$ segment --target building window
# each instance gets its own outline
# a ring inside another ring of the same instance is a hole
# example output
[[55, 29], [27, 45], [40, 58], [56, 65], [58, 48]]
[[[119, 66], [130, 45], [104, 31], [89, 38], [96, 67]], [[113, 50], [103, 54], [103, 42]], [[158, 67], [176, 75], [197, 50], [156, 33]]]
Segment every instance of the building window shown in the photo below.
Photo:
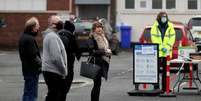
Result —
[[6, 27], [6, 23], [5, 18], [1, 17], [0, 18], [0, 28], [2, 28]]
[[147, 7], [146, 2], [147, 1], [140, 1], [140, 8], [146, 8]]
[[162, 9], [162, 0], [152, 0], [152, 9]]
[[125, 0], [125, 8], [128, 9], [134, 9], [135, 7], [135, 0]]
[[197, 0], [188, 0], [188, 9], [197, 9], [197, 2], [198, 4]]
[[175, 9], [176, 7], [175, 6], [175, 2], [176, 4], [175, 0], [166, 0], [166, 9]]

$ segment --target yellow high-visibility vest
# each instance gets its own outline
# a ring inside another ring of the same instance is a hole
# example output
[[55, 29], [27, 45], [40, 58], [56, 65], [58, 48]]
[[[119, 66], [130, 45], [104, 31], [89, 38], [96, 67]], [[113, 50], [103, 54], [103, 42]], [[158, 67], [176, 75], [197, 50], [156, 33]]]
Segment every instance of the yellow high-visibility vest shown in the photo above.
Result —
[[[170, 55], [171, 58], [172, 56], [172, 52], [173, 46], [175, 42], [176, 38], [174, 27], [172, 23], [168, 21], [168, 26], [165, 33], [163, 41], [162, 40], [161, 32], [160, 31], [158, 27], [158, 25], [159, 25], [157, 21], [155, 21], [151, 28], [151, 39], [152, 43], [156, 43], [159, 44], [159, 57], [166, 57], [166, 55]], [[166, 48], [167, 50], [167, 51], [165, 54], [162, 50], [162, 48]]]

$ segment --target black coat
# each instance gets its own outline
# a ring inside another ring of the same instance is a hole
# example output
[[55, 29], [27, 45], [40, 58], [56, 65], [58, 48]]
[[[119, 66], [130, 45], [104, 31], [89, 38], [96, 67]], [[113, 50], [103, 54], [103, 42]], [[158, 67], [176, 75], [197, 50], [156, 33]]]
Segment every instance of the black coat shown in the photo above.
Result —
[[93, 36], [89, 39], [93, 42], [90, 43], [93, 43], [93, 47], [90, 51], [90, 56], [92, 56], [96, 58], [92, 58], [90, 62], [90, 63], [94, 63], [94, 59], [95, 60], [95, 64], [101, 67], [101, 71], [100, 72], [102, 77], [104, 77], [107, 81], [108, 76], [109, 66], [108, 62], [105, 61], [102, 57], [104, 54], [105, 56], [105, 51], [101, 49], [99, 49], [96, 41]]
[[31, 33], [23, 33], [19, 40], [19, 53], [22, 64], [22, 68], [23, 74], [26, 73], [39, 73], [41, 69], [42, 65], [40, 53], [38, 46], [34, 37]]
[[79, 52], [77, 42], [74, 35], [69, 31], [67, 30], [62, 29], [62, 30], [58, 32], [59, 35], [64, 45], [67, 55], [67, 59], [68, 63], [67, 61], [68, 65], [68, 69], [72, 70], [74, 66], [75, 56], [77, 59], [78, 60], [79, 60], [81, 56], [81, 52]]

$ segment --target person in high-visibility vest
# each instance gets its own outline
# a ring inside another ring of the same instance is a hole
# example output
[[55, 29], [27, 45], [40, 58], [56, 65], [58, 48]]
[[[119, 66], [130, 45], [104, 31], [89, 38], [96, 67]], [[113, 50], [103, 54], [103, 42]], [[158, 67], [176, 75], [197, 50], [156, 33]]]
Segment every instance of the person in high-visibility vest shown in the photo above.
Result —
[[[156, 43], [159, 44], [159, 59], [160, 67], [163, 67], [162, 74], [162, 90], [165, 91], [166, 87], [166, 56], [169, 55], [170, 55], [171, 58], [172, 56], [172, 52], [173, 46], [175, 42], [176, 38], [175, 37], [175, 32], [173, 24], [169, 21], [168, 16], [166, 12], [160, 12], [157, 16], [157, 18], [153, 25], [152, 24], [151, 31], [151, 41], [152, 43]], [[159, 85], [155, 85], [154, 88], [157, 89], [159, 88]]]

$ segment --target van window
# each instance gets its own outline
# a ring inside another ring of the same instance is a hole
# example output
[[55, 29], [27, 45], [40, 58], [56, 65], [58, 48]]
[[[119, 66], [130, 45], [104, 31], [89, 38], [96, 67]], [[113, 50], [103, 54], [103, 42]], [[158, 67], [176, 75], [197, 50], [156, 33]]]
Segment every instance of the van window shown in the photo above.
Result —
[[190, 21], [190, 25], [193, 26], [201, 26], [201, 18], [192, 18]]
[[151, 28], [146, 28], [143, 35], [145, 40], [148, 41], [152, 40], [151, 39], [151, 31], [150, 33]]
[[75, 24], [74, 22], [75, 28], [75, 32], [80, 32], [87, 31], [91, 31], [92, 27], [92, 24], [94, 23], [90, 22], [76, 22]]
[[176, 41], [180, 41], [181, 40], [183, 35], [182, 34], [182, 30], [177, 28], [175, 28], [176, 36]]
[[193, 41], [193, 37], [190, 31], [191, 30], [187, 30], [187, 36], [188, 40], [189, 40]]

